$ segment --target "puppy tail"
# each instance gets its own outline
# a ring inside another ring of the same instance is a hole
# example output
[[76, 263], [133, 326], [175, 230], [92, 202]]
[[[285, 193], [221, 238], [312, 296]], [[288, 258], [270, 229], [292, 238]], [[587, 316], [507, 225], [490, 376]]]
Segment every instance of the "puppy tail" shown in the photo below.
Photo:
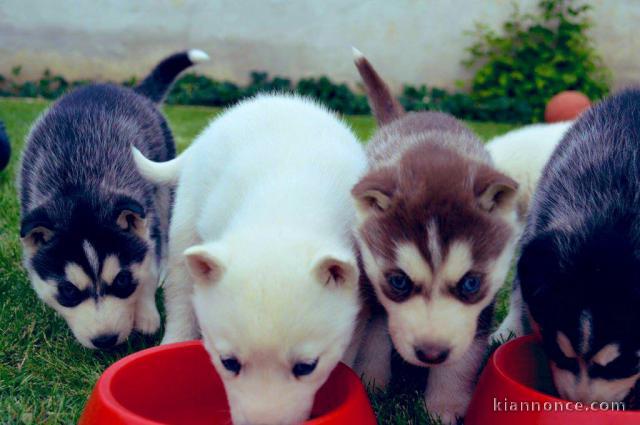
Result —
[[173, 159], [165, 162], [155, 162], [147, 158], [136, 148], [132, 146], [132, 151], [134, 162], [139, 173], [147, 180], [155, 184], [162, 185], [173, 185], [177, 184], [185, 157], [185, 153]]
[[390, 89], [363, 54], [357, 48], [352, 48], [355, 64], [362, 79], [364, 84], [371, 109], [377, 121], [378, 125], [384, 125], [398, 118], [404, 114], [404, 109], [391, 93]]
[[193, 49], [171, 55], [160, 62], [152, 71], [134, 90], [147, 97], [156, 103], [161, 103], [168, 92], [177, 76], [186, 69], [198, 63], [208, 61], [209, 57], [203, 50]]

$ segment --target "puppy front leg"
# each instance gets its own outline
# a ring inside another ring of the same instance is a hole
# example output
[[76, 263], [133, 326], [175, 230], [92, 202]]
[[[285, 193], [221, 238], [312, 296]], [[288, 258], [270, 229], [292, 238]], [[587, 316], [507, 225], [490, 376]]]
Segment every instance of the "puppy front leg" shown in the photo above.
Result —
[[514, 337], [518, 337], [524, 335], [525, 331], [523, 325], [523, 321], [525, 317], [524, 308], [524, 303], [522, 297], [521, 288], [517, 279], [515, 279], [510, 297], [510, 301], [509, 310], [507, 315], [498, 328], [491, 336], [492, 343], [502, 343]]
[[476, 338], [465, 355], [454, 363], [431, 367], [429, 373], [428, 381], [425, 393], [425, 404], [429, 413], [440, 418], [444, 425], [455, 424], [465, 416], [471, 397], [487, 345], [486, 336]]
[[[137, 280], [140, 287], [136, 306], [134, 326], [141, 333], [150, 335], [155, 333], [159, 329], [161, 319], [156, 304], [155, 295], [158, 284], [158, 270], [155, 264], [145, 268], [144, 267], [135, 271]], [[152, 262], [153, 255], [148, 254], [144, 262]], [[142, 270], [147, 270], [147, 272], [142, 272]]]
[[382, 314], [371, 319], [363, 333], [361, 346], [354, 365], [355, 372], [362, 377], [364, 383], [368, 385], [372, 385], [377, 388], [385, 388], [389, 382], [391, 377], [391, 363], [392, 343], [387, 328], [387, 318]]
[[166, 283], [164, 289], [164, 296], [167, 319], [166, 320], [166, 329], [161, 344], [166, 344], [199, 338], [199, 334], [194, 309], [192, 303], [192, 289], [191, 277], [184, 261], [178, 261], [169, 267]]

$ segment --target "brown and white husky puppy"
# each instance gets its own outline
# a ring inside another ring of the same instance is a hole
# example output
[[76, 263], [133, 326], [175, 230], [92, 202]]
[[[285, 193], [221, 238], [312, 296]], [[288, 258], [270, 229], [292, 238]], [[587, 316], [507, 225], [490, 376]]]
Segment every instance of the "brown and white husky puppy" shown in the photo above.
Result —
[[386, 330], [387, 326], [393, 345], [404, 360], [414, 365], [431, 368], [424, 398], [427, 409], [449, 424], [464, 416], [486, 348], [496, 292], [504, 282], [514, 252], [518, 231], [515, 207], [516, 181], [494, 169], [490, 156], [479, 140], [464, 124], [447, 114], [436, 112], [405, 113], [366, 58], [354, 49], [355, 62], [365, 85], [371, 107], [380, 128], [368, 145], [369, 171], [352, 190], [358, 209], [358, 240], [365, 271], [387, 316], [371, 318], [355, 367], [378, 386], [384, 386], [390, 379], [389, 360], [392, 348]]

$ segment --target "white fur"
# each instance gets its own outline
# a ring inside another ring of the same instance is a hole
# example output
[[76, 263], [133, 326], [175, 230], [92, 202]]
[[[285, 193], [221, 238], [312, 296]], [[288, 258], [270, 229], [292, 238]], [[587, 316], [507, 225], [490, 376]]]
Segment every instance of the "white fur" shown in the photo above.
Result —
[[[160, 318], [155, 302], [155, 293], [157, 288], [158, 276], [154, 254], [149, 252], [140, 264], [131, 264], [130, 269], [138, 283], [135, 293], [125, 299], [114, 297], [101, 297], [97, 300], [90, 298], [73, 307], [62, 306], [56, 299], [58, 292], [56, 280], [43, 281], [35, 271], [28, 269], [31, 283], [39, 298], [56, 311], [67, 323], [78, 342], [87, 348], [96, 349], [91, 339], [107, 334], [118, 335], [117, 344], [123, 343], [134, 329], [146, 334], [154, 334], [160, 326]], [[82, 291], [92, 285], [93, 281], [78, 264], [71, 262], [65, 266], [65, 278]], [[101, 277], [108, 286], [120, 271], [119, 262], [115, 256], [108, 256], [103, 263]]]
[[352, 53], [354, 60], [358, 61], [359, 60], [363, 58], [364, 58], [364, 54], [358, 49], [357, 48], [352, 46]]
[[210, 59], [209, 55], [205, 52], [201, 50], [197, 49], [192, 49], [187, 52], [190, 61], [195, 64], [207, 61]]
[[177, 183], [185, 158], [184, 154], [169, 161], [158, 163], [152, 161], [148, 159], [136, 148], [132, 146], [132, 150], [133, 158], [139, 173], [146, 179], [155, 184], [173, 184]]
[[[407, 361], [418, 366], [425, 366], [416, 357], [414, 350], [415, 345], [431, 344], [444, 345], [451, 349], [449, 357], [444, 363], [430, 367], [428, 384], [424, 394], [426, 405], [430, 413], [439, 417], [443, 424], [455, 424], [459, 418], [464, 416], [473, 391], [472, 384], [481, 365], [487, 343], [476, 337], [475, 332], [478, 314], [492, 301], [507, 275], [517, 239], [515, 232], [501, 253], [489, 267], [486, 278], [490, 286], [483, 300], [477, 304], [465, 305], [450, 296], [447, 286], [458, 281], [473, 266], [469, 241], [462, 240], [450, 242], [445, 256], [438, 261], [439, 267], [433, 271], [415, 246], [408, 242], [397, 245], [396, 265], [402, 264], [402, 268], [413, 280], [423, 282], [419, 276], [431, 275], [431, 297], [413, 297], [401, 303], [394, 303], [381, 293], [381, 289], [375, 282], [382, 282], [383, 259], [376, 259], [365, 243], [360, 243], [363, 264], [377, 294], [377, 298], [384, 306], [388, 316], [388, 331], [384, 320], [373, 320], [366, 332], [355, 366], [356, 371], [368, 382], [383, 388], [390, 378], [390, 350], [388, 342], [383, 336], [390, 335], [396, 350]], [[430, 244], [435, 253], [442, 251], [435, 237]], [[515, 214], [507, 216], [510, 225], [516, 227]]]
[[543, 169], [557, 145], [574, 121], [569, 121], [552, 124], [535, 124], [516, 129], [490, 140], [486, 146], [498, 170], [508, 175], [517, 181], [519, 185], [516, 203], [521, 211], [526, 211]]
[[[311, 101], [296, 97], [271, 95], [258, 97], [240, 104], [213, 121], [178, 160], [182, 162], [170, 235], [169, 263], [166, 289], [167, 325], [163, 343], [191, 339], [201, 333], [212, 360], [225, 383], [234, 424], [291, 424], [303, 422], [309, 415], [315, 393], [345, 352], [352, 336], [358, 311], [358, 273], [351, 231], [356, 216], [349, 191], [366, 169], [366, 160], [363, 150], [349, 129], [337, 118]], [[166, 180], [168, 166], [139, 161], [150, 179]], [[296, 362], [310, 362], [317, 358], [319, 362], [314, 373], [296, 379], [291, 371]], [[220, 360], [232, 356], [239, 360], [243, 367], [237, 376], [225, 369]], [[334, 270], [340, 271], [336, 280], [331, 275]]]
[[[551, 124], [535, 124], [516, 129], [490, 140], [486, 146], [491, 155], [495, 165], [498, 169], [515, 179], [519, 185], [516, 202], [518, 207], [520, 221], [524, 222], [529, 205], [544, 167], [558, 144], [574, 122], [568, 121]], [[491, 337], [493, 342], [503, 342], [515, 336], [524, 335], [523, 318], [526, 314], [519, 288], [512, 293], [510, 300], [509, 313]]]

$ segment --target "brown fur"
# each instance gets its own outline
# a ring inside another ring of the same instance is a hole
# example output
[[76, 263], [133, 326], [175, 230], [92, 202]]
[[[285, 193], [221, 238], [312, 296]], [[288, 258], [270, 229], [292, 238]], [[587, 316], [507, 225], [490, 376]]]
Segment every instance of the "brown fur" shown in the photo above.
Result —
[[371, 108], [375, 116], [378, 123], [384, 124], [394, 120], [403, 114], [404, 110], [397, 100], [393, 96], [389, 95], [390, 92], [388, 87], [375, 70], [369, 63], [366, 58], [362, 57], [355, 62], [357, 67], [364, 82]]
[[361, 237], [375, 256], [383, 258], [390, 264], [395, 264], [395, 249], [398, 242], [411, 241], [416, 245], [427, 262], [434, 268], [428, 246], [427, 224], [433, 219], [437, 225], [441, 248], [445, 257], [450, 243], [456, 240], [471, 241], [476, 270], [480, 271], [499, 255], [512, 235], [512, 228], [500, 217], [479, 207], [476, 200], [478, 188], [484, 188], [489, 180], [509, 178], [501, 175], [485, 163], [470, 160], [451, 150], [426, 141], [408, 149], [395, 166], [388, 166], [370, 171], [351, 191], [356, 199], [369, 189], [382, 188], [391, 197], [389, 209], [371, 214], [360, 226]]
[[[478, 138], [462, 123], [449, 115], [436, 112], [405, 113], [396, 107], [386, 86], [364, 58], [358, 56], [355, 62], [366, 84], [370, 103], [380, 127], [368, 145], [369, 172], [351, 189], [359, 212], [358, 238], [363, 258], [363, 268], [376, 294], [376, 305], [381, 305], [386, 313], [383, 323], [390, 336], [395, 348], [404, 360], [414, 365], [433, 367], [425, 393], [425, 405], [448, 424], [464, 415], [488, 339], [495, 295], [506, 275], [516, 239], [516, 218], [514, 201], [517, 185], [515, 181], [495, 170], [489, 155]], [[367, 342], [356, 366], [366, 379], [386, 379], [384, 364], [389, 348], [374, 328], [375, 344]], [[443, 347], [445, 360], [434, 362], [419, 355], [424, 348]], [[477, 292], [465, 293], [459, 284], [469, 275], [479, 277], [480, 286]], [[404, 275], [411, 279], [404, 290], [393, 289], [388, 281], [390, 276]], [[368, 323], [381, 323], [379, 315]]]

